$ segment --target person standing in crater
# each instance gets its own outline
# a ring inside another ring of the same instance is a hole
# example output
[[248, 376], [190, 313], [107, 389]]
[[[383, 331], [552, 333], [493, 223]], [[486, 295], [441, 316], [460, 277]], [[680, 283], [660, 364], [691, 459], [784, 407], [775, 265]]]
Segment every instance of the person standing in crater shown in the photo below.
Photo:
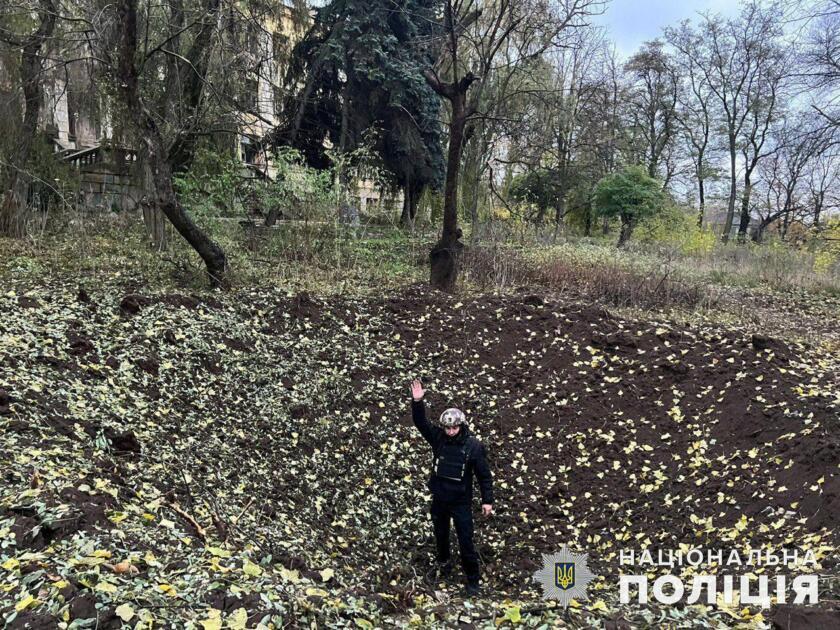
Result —
[[466, 592], [468, 596], [478, 595], [480, 587], [479, 559], [473, 543], [473, 520], [471, 510], [473, 475], [477, 478], [480, 487], [482, 512], [485, 517], [493, 514], [493, 501], [492, 474], [488, 465], [485, 446], [471, 434], [463, 412], [456, 408], [448, 408], [440, 415], [439, 426], [433, 426], [426, 417], [424, 392], [420, 379], [415, 379], [411, 385], [413, 422], [422, 435], [431, 446], [433, 453], [433, 465], [427, 485], [432, 494], [431, 516], [436, 544], [436, 570], [441, 575], [449, 575], [452, 569], [449, 546], [450, 521], [454, 521], [459, 546], [462, 565], [467, 581]]

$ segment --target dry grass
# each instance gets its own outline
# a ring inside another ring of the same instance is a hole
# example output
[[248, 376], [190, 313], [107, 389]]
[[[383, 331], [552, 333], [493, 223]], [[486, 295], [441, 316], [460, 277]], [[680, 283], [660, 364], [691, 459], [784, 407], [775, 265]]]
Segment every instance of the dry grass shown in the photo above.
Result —
[[[660, 245], [634, 243], [627, 250], [618, 250], [609, 242], [590, 239], [567, 240], [550, 232], [517, 231], [497, 227], [483, 230], [479, 244], [467, 235], [462, 277], [464, 289], [499, 292], [515, 290], [543, 291], [643, 316], [705, 317], [793, 335], [816, 343], [840, 341], [840, 329], [836, 315], [840, 306], [840, 280], [834, 267], [815, 273], [811, 254], [778, 246], [754, 247], [720, 246], [705, 254], [690, 256]], [[428, 254], [438, 234], [430, 228], [407, 232], [398, 227], [363, 225], [356, 229], [325, 222], [285, 224], [275, 229], [243, 228], [237, 221], [199, 220], [229, 255], [231, 286], [274, 286], [289, 290], [306, 290], [321, 294], [372, 294], [428, 279]], [[147, 245], [141, 218], [133, 213], [116, 215], [69, 214], [55, 217], [45, 230], [25, 240], [0, 239], [0, 280], [11, 287], [19, 280], [61, 275], [87, 282], [115, 275], [136, 286], [201, 290], [208, 286], [201, 259], [175, 234], [167, 251], [159, 252]]]
[[554, 258], [546, 260], [534, 260], [514, 250], [501, 247], [471, 247], [464, 257], [463, 266], [465, 279], [481, 290], [514, 288], [522, 286], [537, 287], [608, 306], [640, 308], [646, 310], [672, 308], [705, 308], [713, 306], [716, 299], [714, 291], [682, 276], [674, 266], [666, 265], [645, 271], [626, 268], [618, 264], [586, 263], [575, 259]]

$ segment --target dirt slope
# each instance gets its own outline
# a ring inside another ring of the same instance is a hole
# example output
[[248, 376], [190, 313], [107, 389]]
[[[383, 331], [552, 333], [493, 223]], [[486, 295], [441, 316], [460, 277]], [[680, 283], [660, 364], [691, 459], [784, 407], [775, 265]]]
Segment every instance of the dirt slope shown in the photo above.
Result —
[[[490, 623], [504, 601], [540, 605], [540, 589], [531, 577], [545, 555], [565, 545], [589, 552], [591, 569], [599, 578], [583, 606], [559, 614], [574, 626], [617, 617], [651, 623], [655, 612], [615, 608], [619, 550], [790, 548], [813, 550], [819, 565], [798, 569], [836, 577], [840, 504], [837, 358], [743, 330], [680, 327], [666, 322], [617, 320], [601, 309], [535, 295], [452, 297], [416, 285], [382, 299], [325, 298], [261, 288], [228, 295], [146, 295], [125, 284], [81, 288], [54, 282], [42, 288], [16, 287], [0, 297], [0, 539], [0, 612], [15, 626], [99, 617], [99, 627], [119, 627], [122, 618], [241, 626], [313, 618], [327, 625], [455, 622]], [[489, 451], [496, 484], [497, 516], [475, 520], [487, 599], [467, 608], [460, 603], [457, 583], [430, 585], [424, 579], [432, 551], [425, 484], [429, 450], [410, 422], [408, 384], [415, 375], [424, 381], [431, 418], [452, 405], [462, 408]], [[735, 607], [681, 610], [708, 625], [767, 621], [771, 612]]]

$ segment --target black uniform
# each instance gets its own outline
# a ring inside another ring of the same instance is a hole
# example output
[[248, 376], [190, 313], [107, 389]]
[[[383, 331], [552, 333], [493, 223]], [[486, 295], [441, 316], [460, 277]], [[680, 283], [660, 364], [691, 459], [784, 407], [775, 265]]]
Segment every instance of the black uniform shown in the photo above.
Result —
[[468, 426], [463, 424], [456, 436], [450, 438], [442, 428], [432, 425], [426, 417], [425, 402], [412, 400], [412, 415], [414, 423], [432, 447], [434, 458], [428, 485], [433, 497], [431, 508], [431, 513], [436, 542], [438, 563], [449, 562], [449, 522], [454, 520], [463, 568], [469, 583], [476, 586], [479, 582], [479, 571], [478, 556], [473, 544], [473, 524], [471, 508], [473, 472], [478, 479], [482, 504], [493, 504], [492, 475], [487, 462], [485, 446], [470, 433]]

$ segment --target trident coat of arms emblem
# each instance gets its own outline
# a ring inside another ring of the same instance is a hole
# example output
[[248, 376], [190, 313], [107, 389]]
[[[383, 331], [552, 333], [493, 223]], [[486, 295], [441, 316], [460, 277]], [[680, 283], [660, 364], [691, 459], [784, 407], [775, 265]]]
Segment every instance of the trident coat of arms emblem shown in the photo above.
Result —
[[557, 599], [565, 608], [572, 599], [587, 599], [586, 588], [589, 582], [595, 578], [594, 574], [588, 568], [588, 553], [577, 554], [570, 551], [565, 545], [560, 552], [552, 555], [543, 555], [543, 567], [532, 575], [543, 586], [543, 599]]

